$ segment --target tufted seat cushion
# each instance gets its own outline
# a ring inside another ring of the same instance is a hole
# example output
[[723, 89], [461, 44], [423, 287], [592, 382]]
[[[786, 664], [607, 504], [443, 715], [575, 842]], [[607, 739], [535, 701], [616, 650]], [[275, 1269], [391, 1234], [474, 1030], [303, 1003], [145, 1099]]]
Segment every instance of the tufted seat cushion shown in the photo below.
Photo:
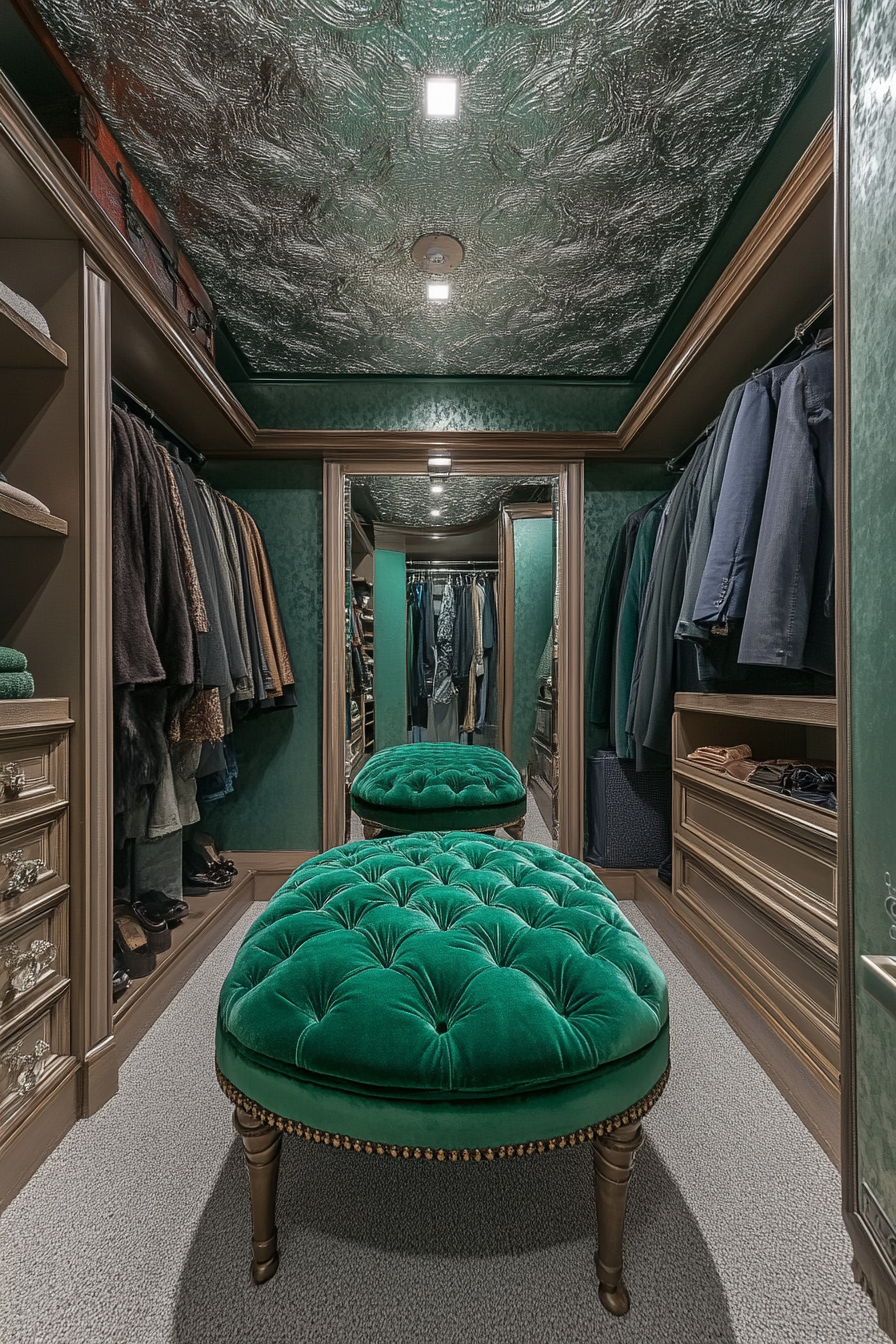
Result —
[[520, 819], [526, 812], [526, 790], [516, 769], [502, 753], [491, 748], [448, 743], [418, 743], [383, 749], [373, 755], [357, 776], [351, 790], [353, 810], [363, 819], [400, 833], [424, 830], [457, 829], [483, 830]]
[[655, 1087], [668, 1065], [668, 1006], [664, 977], [612, 896], [582, 863], [538, 845], [453, 833], [431, 832], [342, 846], [307, 862], [285, 883], [247, 935], [221, 991], [216, 1044], [218, 1068], [229, 1086], [271, 1112], [314, 1128], [389, 1143], [456, 1149], [530, 1141], [585, 1127], [632, 1107]]

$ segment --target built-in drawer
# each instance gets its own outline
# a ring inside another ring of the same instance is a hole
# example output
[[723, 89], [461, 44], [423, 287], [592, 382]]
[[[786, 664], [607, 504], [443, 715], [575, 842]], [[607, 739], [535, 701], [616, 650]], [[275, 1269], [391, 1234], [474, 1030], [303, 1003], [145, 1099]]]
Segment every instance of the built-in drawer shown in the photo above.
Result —
[[47, 995], [47, 1001], [24, 1023], [19, 1023], [0, 1037], [0, 1133], [6, 1138], [10, 1131], [41, 1099], [53, 1085], [61, 1070], [71, 1067], [69, 1020], [70, 1006], [67, 986], [55, 998]]
[[6, 941], [5, 930], [11, 921], [31, 908], [43, 904], [50, 895], [68, 882], [68, 808], [63, 805], [34, 818], [16, 819], [9, 823], [0, 823], [0, 936]]
[[23, 1012], [49, 987], [68, 975], [68, 898], [63, 896], [62, 901], [29, 917], [0, 939], [0, 1029]]
[[837, 838], [822, 826], [776, 809], [777, 798], [739, 785], [715, 786], [713, 781], [693, 781], [676, 770], [677, 812], [678, 829], [700, 840], [709, 841], [762, 879], [772, 892], [779, 892], [784, 905], [794, 912], [814, 911], [813, 922], [820, 915], [834, 935], [836, 927]]
[[686, 843], [675, 842], [673, 884], [676, 911], [681, 919], [775, 1025], [777, 1030], [811, 1065], [836, 1085], [839, 1079], [839, 1047], [837, 973], [832, 957], [790, 931], [753, 902], [729, 872], [724, 873], [703, 855], [689, 851]]
[[31, 731], [0, 731], [0, 822], [15, 816], [27, 815], [37, 809], [67, 800], [68, 764], [67, 760], [68, 734], [66, 730], [51, 731], [44, 728]]

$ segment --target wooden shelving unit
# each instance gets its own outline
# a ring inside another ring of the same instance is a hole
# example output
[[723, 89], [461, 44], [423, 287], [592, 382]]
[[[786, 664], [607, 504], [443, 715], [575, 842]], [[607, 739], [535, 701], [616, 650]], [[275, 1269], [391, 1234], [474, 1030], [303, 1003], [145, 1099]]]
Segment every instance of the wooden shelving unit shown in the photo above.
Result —
[[804, 1065], [836, 1096], [839, 1082], [838, 958], [836, 892], [837, 866], [837, 813], [726, 777], [687, 761], [688, 754], [700, 746], [750, 744], [755, 759], [786, 758], [835, 761], [836, 701], [828, 698], [678, 694], [673, 723], [673, 890], [659, 889], [659, 899], [733, 981]]

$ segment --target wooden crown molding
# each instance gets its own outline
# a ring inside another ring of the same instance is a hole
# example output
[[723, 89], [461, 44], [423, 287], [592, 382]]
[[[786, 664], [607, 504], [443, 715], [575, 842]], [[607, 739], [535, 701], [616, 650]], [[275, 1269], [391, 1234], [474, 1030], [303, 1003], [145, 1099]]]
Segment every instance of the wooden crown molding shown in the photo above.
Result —
[[628, 450], [674, 389], [697, 362], [718, 332], [744, 300], [833, 180], [834, 162], [833, 116], [829, 117], [771, 204], [734, 257], [619, 428], [617, 436], [620, 452]]
[[259, 428], [220, 376], [207, 354], [188, 337], [178, 316], [169, 308], [140, 262], [5, 77], [0, 74], [0, 143], [13, 152], [23, 169], [171, 347], [195, 381], [197, 388], [234, 432], [237, 440], [212, 454], [219, 457], [322, 458], [378, 470], [387, 462], [393, 471], [425, 470], [425, 456], [432, 450], [449, 446], [455, 462], [469, 472], [492, 470], [506, 459], [524, 460], [535, 471], [537, 461], [553, 464], [572, 458], [617, 458], [630, 454], [639, 437], [673, 391], [691, 373], [722, 326], [738, 308], [833, 181], [833, 120], [830, 116], [758, 224], [753, 229], [617, 431], [576, 432], [319, 430]]

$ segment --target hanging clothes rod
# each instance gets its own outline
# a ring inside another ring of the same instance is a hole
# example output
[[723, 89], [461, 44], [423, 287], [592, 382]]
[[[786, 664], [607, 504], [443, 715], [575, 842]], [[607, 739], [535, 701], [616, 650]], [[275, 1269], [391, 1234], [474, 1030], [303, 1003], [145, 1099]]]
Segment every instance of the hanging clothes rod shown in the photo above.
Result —
[[[755, 370], [751, 376], [754, 377], [776, 366], [794, 345], [801, 345], [813, 327], [833, 308], [834, 298], [833, 295], [804, 321], [796, 325], [793, 336], [764, 366]], [[673, 474], [680, 474], [684, 469], [690, 454], [694, 451], [706, 440], [716, 427], [719, 417], [716, 417], [685, 449], [674, 457], [665, 462], [666, 470]]]
[[120, 401], [124, 402], [123, 408], [132, 412], [144, 419], [149, 427], [158, 430], [161, 436], [165, 439], [198, 470], [207, 462], [205, 456], [191, 445], [179, 434], [157, 415], [155, 411], [126, 387], [117, 379], [113, 377], [111, 381], [113, 390], [113, 401], [117, 392]]
[[417, 561], [407, 560], [407, 571], [438, 569], [447, 572], [465, 572], [470, 570], [496, 572], [498, 568], [497, 563], [490, 561], [459, 560], [451, 562], [446, 562], [429, 560]]

